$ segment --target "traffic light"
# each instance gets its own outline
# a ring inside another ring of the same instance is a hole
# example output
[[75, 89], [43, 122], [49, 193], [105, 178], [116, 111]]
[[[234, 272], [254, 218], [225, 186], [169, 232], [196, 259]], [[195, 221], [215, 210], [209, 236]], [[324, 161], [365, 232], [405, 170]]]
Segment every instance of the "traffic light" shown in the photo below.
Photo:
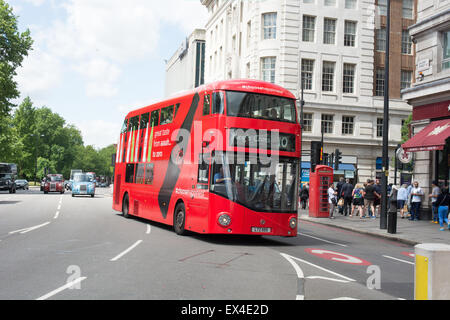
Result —
[[334, 170], [339, 170], [339, 164], [341, 163], [342, 157], [342, 153], [338, 150], [340, 149], [336, 149], [335, 152]]
[[311, 156], [310, 160], [311, 166], [311, 172], [314, 172], [315, 170], [316, 165], [318, 165], [321, 163], [322, 151], [322, 146], [320, 141], [311, 141]]

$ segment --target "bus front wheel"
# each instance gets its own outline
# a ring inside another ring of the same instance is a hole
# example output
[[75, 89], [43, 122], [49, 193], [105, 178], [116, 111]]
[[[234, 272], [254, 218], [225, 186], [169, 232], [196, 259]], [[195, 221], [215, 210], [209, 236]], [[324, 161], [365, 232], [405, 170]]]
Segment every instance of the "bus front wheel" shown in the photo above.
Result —
[[183, 203], [179, 203], [176, 207], [175, 209], [174, 218], [174, 224], [173, 222], [174, 227], [174, 231], [179, 235], [184, 235], [186, 234], [185, 225], [185, 219], [186, 215], [185, 212], [185, 207]]
[[127, 218], [131, 217], [129, 215], [129, 197], [127, 193], [123, 199], [122, 210], [123, 217]]

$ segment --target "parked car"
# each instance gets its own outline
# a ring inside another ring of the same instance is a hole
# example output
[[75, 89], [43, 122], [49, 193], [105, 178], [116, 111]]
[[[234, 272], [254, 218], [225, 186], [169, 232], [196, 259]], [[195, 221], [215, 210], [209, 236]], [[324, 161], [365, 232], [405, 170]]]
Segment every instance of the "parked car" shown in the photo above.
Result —
[[89, 174], [83, 173], [76, 173], [73, 180], [72, 185], [72, 198], [76, 195], [91, 195], [91, 197], [95, 197], [95, 181], [92, 176], [87, 175]]
[[16, 164], [8, 163], [0, 163], [0, 191], [4, 191], [8, 189], [9, 193], [16, 193], [16, 186], [15, 179], [17, 176], [17, 166]]
[[46, 194], [50, 192], [58, 192], [62, 194], [65, 192], [63, 175], [61, 174], [49, 174], [44, 185], [44, 193]]
[[18, 189], [29, 190], [29, 184], [27, 180], [23, 179], [20, 179], [15, 181], [16, 185], [17, 190]]

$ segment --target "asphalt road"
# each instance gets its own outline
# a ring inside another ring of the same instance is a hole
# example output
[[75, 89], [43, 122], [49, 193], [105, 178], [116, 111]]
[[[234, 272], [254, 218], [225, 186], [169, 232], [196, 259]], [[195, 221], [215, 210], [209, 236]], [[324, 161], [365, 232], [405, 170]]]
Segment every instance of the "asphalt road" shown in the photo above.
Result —
[[0, 193], [0, 299], [31, 299], [92, 300], [96, 299], [219, 300], [277, 300], [348, 299], [381, 300], [413, 299], [414, 281], [413, 247], [395, 242], [317, 224], [301, 222], [299, 226], [299, 236], [295, 238], [203, 235], [193, 234], [182, 237], [175, 234], [170, 227], [140, 219], [126, 219], [111, 209], [112, 197], [109, 189], [97, 188], [95, 197], [71, 197], [70, 193], [45, 195], [37, 190], [19, 191], [15, 194]]

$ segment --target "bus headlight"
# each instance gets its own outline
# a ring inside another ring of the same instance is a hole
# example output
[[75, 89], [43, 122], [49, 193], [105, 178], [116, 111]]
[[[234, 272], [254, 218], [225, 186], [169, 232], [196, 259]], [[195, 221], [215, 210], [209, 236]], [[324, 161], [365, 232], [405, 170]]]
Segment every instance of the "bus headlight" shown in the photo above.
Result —
[[291, 218], [289, 221], [289, 226], [293, 229], [295, 229], [297, 225], [297, 219], [295, 218]]
[[221, 214], [218, 219], [218, 222], [221, 226], [226, 227], [230, 225], [231, 223], [231, 217], [227, 214]]

